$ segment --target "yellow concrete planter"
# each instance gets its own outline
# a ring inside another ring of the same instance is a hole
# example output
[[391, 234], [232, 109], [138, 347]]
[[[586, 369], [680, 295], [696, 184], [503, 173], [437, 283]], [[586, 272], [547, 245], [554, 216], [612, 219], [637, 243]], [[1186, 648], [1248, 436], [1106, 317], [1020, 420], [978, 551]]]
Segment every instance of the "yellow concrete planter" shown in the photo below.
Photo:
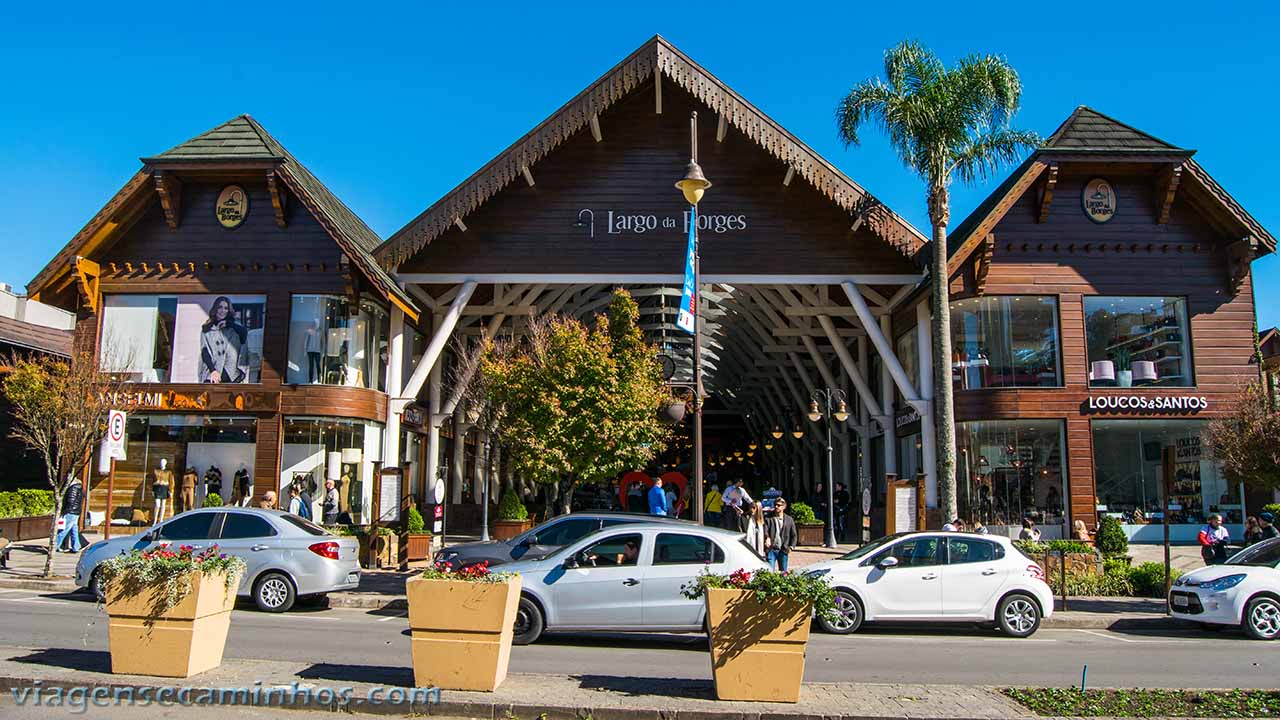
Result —
[[804, 655], [810, 631], [811, 604], [786, 598], [774, 598], [762, 603], [756, 601], [752, 591], [708, 588], [706, 595], [713, 676], [717, 698], [723, 700], [798, 702], [804, 668]]
[[109, 617], [109, 644], [112, 673], [184, 678], [220, 666], [238, 586], [238, 578], [228, 585], [225, 574], [193, 574], [191, 580], [192, 590], [181, 602], [164, 612], [154, 614], [158, 590], [152, 589], [136, 595], [125, 595], [118, 583], [108, 584], [106, 606]]
[[416, 577], [407, 581], [406, 586], [412, 642], [412, 656], [416, 686], [453, 690], [494, 691], [506, 677], [513, 638], [513, 627], [520, 598], [521, 580], [517, 575], [506, 582], [491, 583], [427, 579]]

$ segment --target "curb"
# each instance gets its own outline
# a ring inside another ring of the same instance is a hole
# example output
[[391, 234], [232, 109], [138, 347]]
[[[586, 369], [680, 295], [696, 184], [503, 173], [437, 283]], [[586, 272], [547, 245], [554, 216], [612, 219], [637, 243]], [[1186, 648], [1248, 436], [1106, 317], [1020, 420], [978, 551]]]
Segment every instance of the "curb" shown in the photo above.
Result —
[[58, 593], [69, 593], [74, 592], [78, 589], [73, 580], [67, 579], [51, 579], [7, 577], [0, 579], [0, 589], [18, 589], [37, 590]]

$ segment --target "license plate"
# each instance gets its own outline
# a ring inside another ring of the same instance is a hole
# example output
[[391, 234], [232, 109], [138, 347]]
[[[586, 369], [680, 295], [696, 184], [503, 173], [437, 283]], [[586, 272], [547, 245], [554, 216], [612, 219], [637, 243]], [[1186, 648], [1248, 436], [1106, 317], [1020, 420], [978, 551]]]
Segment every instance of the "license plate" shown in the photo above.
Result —
[[1189, 603], [1187, 596], [1176, 595], [1172, 599], [1173, 606], [1186, 607]]
[[359, 572], [352, 572], [348, 574], [346, 582], [353, 583], [358, 582], [359, 578]]

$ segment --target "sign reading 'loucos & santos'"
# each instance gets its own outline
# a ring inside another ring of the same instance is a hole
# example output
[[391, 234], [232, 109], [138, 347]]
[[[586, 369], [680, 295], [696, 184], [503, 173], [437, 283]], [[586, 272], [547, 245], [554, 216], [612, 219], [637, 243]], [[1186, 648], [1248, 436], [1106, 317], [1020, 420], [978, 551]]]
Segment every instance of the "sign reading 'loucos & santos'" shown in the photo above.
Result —
[[1164, 395], [1149, 396], [1141, 395], [1119, 395], [1107, 394], [1090, 396], [1085, 405], [1086, 410], [1092, 412], [1140, 413], [1147, 412], [1196, 412], [1209, 409], [1208, 399], [1202, 396], [1180, 395], [1176, 396]]

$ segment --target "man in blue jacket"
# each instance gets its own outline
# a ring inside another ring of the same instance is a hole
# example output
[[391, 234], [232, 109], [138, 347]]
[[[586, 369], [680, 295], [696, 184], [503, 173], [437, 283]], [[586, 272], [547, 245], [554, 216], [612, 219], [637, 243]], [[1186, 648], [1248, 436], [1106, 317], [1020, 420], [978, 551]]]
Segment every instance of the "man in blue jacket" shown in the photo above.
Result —
[[667, 498], [663, 489], [663, 479], [657, 478], [654, 484], [648, 493], [649, 510], [651, 515], [663, 516], [667, 515]]

